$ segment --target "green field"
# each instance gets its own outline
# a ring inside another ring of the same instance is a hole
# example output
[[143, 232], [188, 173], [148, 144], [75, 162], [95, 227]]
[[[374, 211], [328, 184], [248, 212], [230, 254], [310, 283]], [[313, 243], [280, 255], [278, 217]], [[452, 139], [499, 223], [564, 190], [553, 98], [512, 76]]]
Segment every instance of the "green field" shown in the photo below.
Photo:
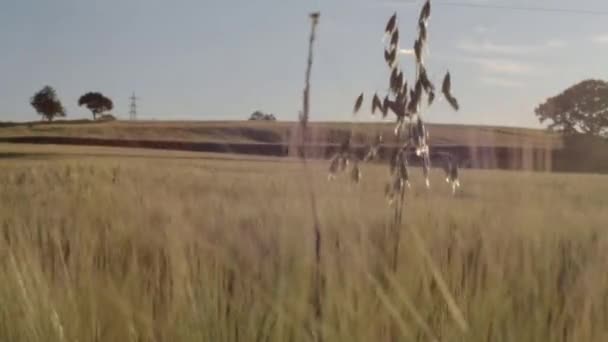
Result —
[[[341, 178], [328, 183], [325, 163], [311, 163], [312, 185], [297, 160], [221, 155], [75, 147], [0, 145], [0, 341], [311, 341], [316, 332], [328, 341], [608, 341], [608, 237], [605, 232], [608, 215], [608, 176], [488, 171], [466, 171], [462, 176], [463, 191], [453, 199], [441, 173], [433, 174], [433, 192], [424, 190], [419, 170], [413, 170], [413, 189], [408, 193], [403, 225], [399, 229], [399, 251], [395, 272], [390, 265], [395, 241], [390, 229], [392, 213], [383, 195], [388, 169], [378, 165], [365, 165], [362, 183], [356, 186]], [[313, 223], [308, 193], [312, 188], [318, 200], [321, 236], [322, 314], [318, 319], [311, 302], [315, 269]]]

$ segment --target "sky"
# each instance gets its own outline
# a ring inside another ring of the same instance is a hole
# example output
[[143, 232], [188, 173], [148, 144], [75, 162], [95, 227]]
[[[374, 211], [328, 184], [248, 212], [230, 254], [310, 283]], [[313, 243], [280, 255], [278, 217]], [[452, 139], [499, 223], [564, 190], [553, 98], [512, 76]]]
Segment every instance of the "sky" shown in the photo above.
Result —
[[[363, 91], [369, 100], [374, 92], [385, 94], [389, 72], [383, 57], [383, 31], [387, 20], [395, 11], [398, 15], [402, 49], [413, 46], [421, 0], [231, 0], [221, 1], [187, 0], [0, 0], [0, 121], [24, 121], [38, 118], [28, 99], [46, 84], [54, 87], [72, 119], [92, 117], [89, 111], [77, 105], [78, 97], [87, 91], [100, 91], [114, 100], [116, 117], [128, 118], [130, 96], [134, 91], [139, 98], [138, 113], [140, 119], [175, 120], [243, 120], [256, 110], [273, 113], [281, 120], [295, 120], [300, 110], [310, 27], [309, 12], [321, 11], [312, 72], [311, 119], [321, 121], [380, 120], [363, 111], [354, 120], [352, 114], [354, 100]], [[439, 85], [446, 71], [451, 71], [453, 91], [461, 103], [461, 111], [453, 112], [445, 101], [438, 102], [424, 114], [429, 122], [468, 124], [540, 127], [534, 113], [534, 107], [568, 87], [587, 78], [608, 79], [608, 1], [604, 0], [435, 0], [433, 6], [429, 29], [429, 52], [427, 67], [432, 80]], [[587, 14], [566, 11], [512, 10], [490, 6], [572, 9], [591, 12]], [[411, 79], [414, 66], [412, 56], [402, 55], [399, 63]]]

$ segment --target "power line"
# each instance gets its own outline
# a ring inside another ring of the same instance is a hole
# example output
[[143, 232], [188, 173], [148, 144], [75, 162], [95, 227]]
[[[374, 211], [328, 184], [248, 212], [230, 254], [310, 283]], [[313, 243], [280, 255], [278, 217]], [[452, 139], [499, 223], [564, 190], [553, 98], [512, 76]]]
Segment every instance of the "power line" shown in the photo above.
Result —
[[461, 7], [485, 9], [510, 10], [517, 11], [540, 12], [567, 13], [572, 14], [595, 15], [608, 15], [608, 11], [604, 11], [584, 9], [566, 8], [549, 7], [527, 6], [512, 5], [490, 4], [484, 4], [464, 2], [444, 1], [435, 1], [434, 4], [437, 5], [457, 7]]
[[[535, 12], [558, 13], [604, 16], [608, 15], [608, 11], [588, 9], [568, 8], [534, 6], [498, 4], [487, 4], [458, 1], [432, 1], [432, 4], [436, 6], [444, 6], [495, 10], [509, 10], [514, 11]], [[416, 4], [422, 1], [410, 0], [402, 0], [400, 1], [391, 1], [388, 3], [396, 5]]]

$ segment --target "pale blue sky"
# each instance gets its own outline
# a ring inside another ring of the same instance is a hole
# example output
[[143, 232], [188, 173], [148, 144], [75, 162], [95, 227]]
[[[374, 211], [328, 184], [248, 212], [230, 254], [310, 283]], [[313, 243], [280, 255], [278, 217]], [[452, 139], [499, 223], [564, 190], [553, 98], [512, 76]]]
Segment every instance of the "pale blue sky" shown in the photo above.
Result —
[[[75, 104], [84, 91], [101, 91], [114, 99], [116, 116], [128, 117], [128, 98], [133, 90], [141, 97], [140, 117], [157, 119], [242, 119], [257, 109], [274, 113], [281, 119], [294, 120], [300, 110], [309, 26], [308, 12], [316, 10], [322, 11], [312, 82], [312, 119], [317, 120], [350, 120], [353, 101], [359, 92], [384, 91], [388, 71], [383, 60], [381, 39], [386, 20], [395, 10], [399, 14], [403, 48], [413, 43], [416, 19], [422, 1], [378, 0], [248, 0], [220, 1], [189, 0], [53, 0], [0, 0], [0, 121], [37, 119], [27, 99], [45, 84], [54, 85], [71, 118], [90, 117], [89, 113]], [[608, 78], [608, 16], [536, 11], [516, 11], [449, 6], [438, 0], [434, 3], [430, 26], [430, 73], [437, 83], [448, 68], [452, 71], [454, 92], [462, 104], [461, 112], [453, 113], [444, 102], [436, 104], [426, 117], [432, 122], [490, 124], [520, 126], [538, 126], [532, 110], [540, 101], [585, 78]], [[463, 0], [459, 3], [571, 8], [608, 12], [608, 0]], [[402, 67], [411, 70], [411, 57], [403, 56]]]

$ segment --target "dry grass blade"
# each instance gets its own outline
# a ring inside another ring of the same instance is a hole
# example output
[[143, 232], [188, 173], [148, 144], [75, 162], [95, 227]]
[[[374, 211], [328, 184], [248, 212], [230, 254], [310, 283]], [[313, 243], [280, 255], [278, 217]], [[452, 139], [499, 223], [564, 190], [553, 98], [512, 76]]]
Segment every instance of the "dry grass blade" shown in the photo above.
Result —
[[399, 71], [396, 81], [396, 92], [398, 93], [402, 91], [403, 89], [404, 81], [404, 77], [403, 72]]
[[435, 94], [434, 90], [431, 90], [428, 94], [428, 106], [431, 106], [433, 103], [435, 98]]
[[399, 174], [398, 174], [401, 180], [406, 184], [409, 182], [409, 175], [407, 167], [408, 165], [407, 160], [404, 155], [405, 154], [401, 153], [401, 157], [399, 163]]
[[419, 40], [422, 42], [426, 42], [428, 37], [427, 36], [427, 27], [425, 23], [424, 22], [420, 22], [419, 25]]
[[416, 58], [416, 60], [418, 64], [422, 64], [423, 62], [422, 53], [423, 43], [418, 39], [417, 39], [414, 44], [414, 51]]
[[403, 195], [405, 189], [410, 187], [409, 181], [408, 162], [406, 153], [404, 149], [396, 149], [390, 159], [389, 168], [392, 179], [385, 189], [385, 194], [391, 204], [398, 196]]
[[423, 88], [427, 94], [428, 94], [433, 91], [434, 91], [435, 87], [434, 86], [428, 77], [428, 74], [425, 67], [421, 65], [419, 68], [419, 79]]
[[404, 320], [399, 312], [386, 293], [379, 281], [372, 275], [368, 273], [368, 278], [373, 285], [376, 290], [376, 294], [380, 300], [382, 304], [393, 319], [394, 322], [396, 322], [399, 329], [402, 337], [409, 340], [414, 338], [410, 332]]
[[357, 98], [354, 106], [353, 113], [353, 114], [357, 114], [361, 107], [364, 99], [364, 95], [362, 92]]
[[361, 173], [358, 162], [354, 162], [351, 171], [351, 181], [352, 181], [357, 184], [360, 182], [361, 178]]
[[397, 49], [394, 49], [387, 53], [389, 54], [387, 55], [385, 50], [385, 56], [387, 56], [387, 61], [390, 68], [395, 68], [397, 59]]
[[453, 108], [454, 110], [458, 111], [459, 109], [459, 105], [457, 99], [452, 95], [451, 90], [451, 76], [449, 72], [447, 72], [444, 78], [442, 86], [442, 92], [444, 96], [448, 102]]
[[442, 92], [445, 94], [451, 94], [451, 76], [449, 70], [444, 77], [442, 84]]
[[412, 317], [416, 323], [424, 332], [429, 337], [432, 342], [439, 342], [439, 339], [435, 335], [432, 330], [419, 312], [414, 303], [410, 300], [405, 292], [399, 283], [394, 274], [387, 272], [386, 276], [391, 286], [396, 293], [401, 302], [404, 304], [409, 313]]
[[395, 69], [392, 69], [390, 77], [390, 89], [394, 94], [398, 93], [399, 89], [401, 86], [399, 82], [399, 71], [396, 67]]
[[397, 117], [398, 121], [402, 119], [404, 115], [403, 116], [403, 112], [399, 105], [399, 103], [398, 101], [394, 101], [388, 100], [387, 102], [388, 106], [388, 110], [389, 108]]
[[378, 108], [381, 112], [384, 112], [383, 105], [379, 98], [377, 94], [374, 94], [372, 101], [372, 114], [376, 114], [375, 113]]
[[[423, 121], [420, 116], [418, 116], [416, 122], [415, 126], [413, 127], [413, 131], [415, 140], [418, 147], [422, 147], [426, 145], [427, 132]], [[416, 154], [420, 155], [420, 152]]]
[[397, 29], [396, 28], [391, 37], [391, 39], [390, 44], [393, 49], [398, 49], [399, 35], [399, 30]]
[[414, 240], [414, 244], [418, 250], [425, 259], [432, 273], [434, 279], [448, 307], [448, 309], [453, 319], [458, 325], [462, 332], [468, 332], [468, 324], [465, 319], [463, 314], [450, 292], [448, 287], [439, 270], [435, 264], [424, 243], [422, 238], [418, 232], [416, 227], [412, 226], [410, 230]]
[[425, 180], [425, 185], [427, 189], [430, 189], [430, 171], [431, 167], [429, 155], [428, 150], [428, 146], [424, 145], [424, 149], [419, 149], [419, 151], [424, 151], [421, 154], [423, 161], [422, 168], [423, 166], [423, 173]]
[[460, 107], [458, 101], [455, 97], [451, 96], [446, 96], [446, 99], [448, 102], [456, 112], [457, 111], [461, 108]]
[[396, 26], [396, 24], [397, 16], [396, 11], [390, 18], [388, 22], [387, 23], [385, 30], [385, 33], [388, 34], [392, 33]]
[[396, 149], [390, 159], [389, 164], [390, 175], [394, 175], [397, 170], [398, 166], [400, 162], [399, 160], [400, 156], [399, 157], [400, 150]]
[[410, 100], [408, 105], [407, 110], [411, 115], [415, 114], [419, 112], [419, 106], [422, 94], [422, 85], [419, 80], [416, 84], [414, 89], [410, 91]]
[[336, 174], [340, 171], [341, 155], [338, 153], [332, 157], [330, 164], [328, 179], [331, 180], [335, 178]]
[[384, 52], [384, 58], [388, 66], [391, 67], [392, 63], [391, 62], [391, 56], [389, 51], [385, 49]]
[[382, 109], [382, 117], [385, 118], [388, 114], [389, 107], [390, 105], [390, 101], [388, 95], [384, 97]]
[[431, 13], [431, 5], [430, 0], [427, 0], [423, 6], [421, 10], [419, 18], [419, 22], [423, 23], [427, 24], [426, 23], [430, 17]]

